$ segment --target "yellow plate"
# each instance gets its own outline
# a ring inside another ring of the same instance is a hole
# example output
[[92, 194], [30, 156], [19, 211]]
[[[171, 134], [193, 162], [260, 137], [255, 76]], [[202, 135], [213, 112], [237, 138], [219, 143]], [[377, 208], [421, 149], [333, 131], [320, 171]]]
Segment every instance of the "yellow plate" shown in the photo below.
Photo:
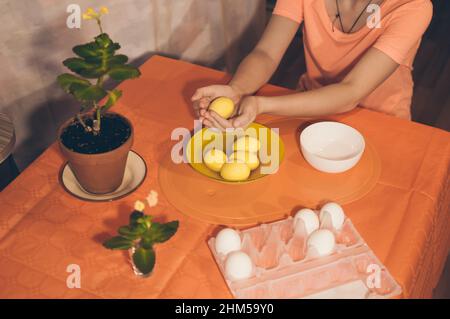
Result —
[[[238, 133], [220, 132], [213, 129], [204, 128], [193, 135], [186, 146], [186, 159], [192, 168], [203, 175], [221, 182], [233, 184], [239, 183], [239, 184], [251, 182], [268, 175], [268, 174], [275, 174], [284, 157], [284, 143], [277, 133], [273, 130], [265, 126], [258, 123], [253, 123], [244, 131], [242, 130]], [[203, 163], [203, 154], [206, 148], [218, 143], [228, 156], [233, 152], [232, 146], [237, 137], [243, 135], [247, 135], [255, 137], [261, 142], [261, 148], [258, 154], [261, 164], [258, 168], [252, 171], [249, 177], [246, 181], [238, 182], [232, 182], [224, 180], [219, 173], [211, 170]]]

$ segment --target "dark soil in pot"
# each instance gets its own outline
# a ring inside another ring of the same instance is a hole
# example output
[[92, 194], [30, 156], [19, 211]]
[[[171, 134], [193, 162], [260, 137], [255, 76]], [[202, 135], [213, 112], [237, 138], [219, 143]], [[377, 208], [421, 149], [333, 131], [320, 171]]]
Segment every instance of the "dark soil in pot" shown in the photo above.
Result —
[[[122, 145], [129, 139], [132, 130], [128, 122], [122, 117], [116, 114], [106, 113], [108, 114], [103, 115], [101, 121], [101, 130], [99, 134], [95, 135], [90, 132], [86, 132], [82, 125], [77, 121], [67, 126], [61, 133], [61, 141], [65, 147], [72, 151], [83, 154], [96, 154], [105, 153], [115, 149]], [[92, 126], [93, 119], [88, 117], [85, 121], [87, 125]]]

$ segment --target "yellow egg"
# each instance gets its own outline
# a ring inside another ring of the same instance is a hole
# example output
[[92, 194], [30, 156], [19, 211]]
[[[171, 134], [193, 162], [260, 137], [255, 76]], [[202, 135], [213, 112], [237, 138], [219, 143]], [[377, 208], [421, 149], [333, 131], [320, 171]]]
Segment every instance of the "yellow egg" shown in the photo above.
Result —
[[225, 163], [223, 166], [220, 172], [220, 174], [224, 180], [235, 182], [247, 180], [250, 174], [250, 169], [246, 163], [238, 161], [233, 161], [235, 162]]
[[209, 109], [214, 111], [219, 115], [224, 118], [227, 119], [233, 114], [235, 106], [233, 101], [229, 98], [225, 97], [220, 97], [216, 99], [210, 104]]
[[229, 161], [237, 160], [238, 161], [245, 162], [252, 171], [259, 167], [260, 163], [260, 162], [256, 153], [241, 151], [237, 151], [233, 153], [229, 156]]
[[223, 166], [227, 159], [226, 155], [223, 151], [215, 149], [212, 149], [204, 153], [204, 162], [207, 167], [212, 170], [216, 172], [220, 172]]
[[256, 138], [249, 136], [243, 136], [236, 140], [236, 141], [233, 146], [233, 150], [236, 151], [243, 151], [256, 153], [259, 151], [260, 147], [260, 142]]

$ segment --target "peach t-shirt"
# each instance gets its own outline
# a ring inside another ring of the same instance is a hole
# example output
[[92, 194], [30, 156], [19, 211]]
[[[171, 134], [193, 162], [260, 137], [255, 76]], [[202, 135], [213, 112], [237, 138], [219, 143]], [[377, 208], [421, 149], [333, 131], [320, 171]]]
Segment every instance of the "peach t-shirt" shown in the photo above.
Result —
[[310, 90], [341, 81], [369, 48], [373, 47], [383, 52], [399, 64], [397, 70], [383, 83], [361, 102], [360, 106], [407, 119], [411, 119], [410, 108], [413, 89], [412, 70], [412, 65], [423, 34], [428, 26], [432, 16], [432, 4], [430, 0], [385, 0], [380, 4], [381, 14], [381, 28], [370, 28], [366, 25], [356, 32], [349, 34], [344, 33], [335, 27], [333, 32], [332, 21], [328, 15], [325, 4], [325, 0], [278, 0], [273, 14], [286, 17], [296, 22], [303, 23], [303, 34], [307, 71], [300, 79], [300, 88]]

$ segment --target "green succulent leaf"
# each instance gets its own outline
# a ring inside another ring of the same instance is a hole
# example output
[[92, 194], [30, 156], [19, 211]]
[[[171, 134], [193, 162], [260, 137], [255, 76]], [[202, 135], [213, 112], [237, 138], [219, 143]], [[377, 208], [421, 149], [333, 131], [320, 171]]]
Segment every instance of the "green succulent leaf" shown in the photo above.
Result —
[[119, 65], [123, 65], [129, 59], [123, 55], [114, 55], [117, 50], [120, 49], [120, 45], [112, 41], [106, 33], [103, 33], [95, 38], [95, 41], [81, 45], [75, 46], [72, 51], [80, 58], [70, 58], [63, 63], [74, 72], [88, 78], [97, 78], [107, 73], [112, 66]]
[[82, 58], [87, 59], [95, 59], [100, 57], [105, 54], [112, 56], [114, 52], [120, 49], [120, 45], [118, 43], [114, 43], [105, 32], [95, 38], [95, 41], [73, 47], [73, 52]]
[[62, 87], [63, 90], [69, 93], [73, 93], [74, 89], [79, 89], [89, 87], [91, 84], [88, 80], [81, 78], [71, 74], [66, 73], [58, 76], [57, 79], [58, 84]]
[[153, 249], [151, 248], [147, 249], [142, 247], [138, 247], [133, 255], [133, 261], [137, 268], [144, 274], [148, 274], [153, 270], [155, 263], [155, 253]]
[[140, 244], [143, 248], [148, 249], [152, 248], [153, 244], [153, 242], [149, 239], [144, 237], [140, 242]]
[[95, 37], [95, 43], [102, 48], [107, 48], [113, 45], [113, 41], [110, 38], [108, 34], [104, 33], [103, 33]]
[[104, 67], [99, 63], [90, 63], [83, 59], [79, 58], [69, 58], [62, 63], [72, 71], [86, 78], [95, 79], [107, 73], [108, 69]]
[[98, 66], [97, 64], [94, 65], [85, 61], [84, 59], [78, 58], [69, 58], [63, 61], [63, 65], [67, 67], [72, 71], [78, 73], [86, 69], [90, 69], [94, 68]]
[[167, 223], [163, 224], [154, 222], [151, 224], [151, 228], [144, 234], [144, 238], [149, 241], [153, 243], [162, 243], [168, 240], [175, 234], [177, 230], [179, 225], [179, 221], [174, 221]]
[[108, 65], [111, 69], [114, 66], [120, 65], [124, 65], [128, 61], [128, 57], [125, 55], [124, 55], [118, 54], [120, 55], [115, 55], [108, 59]]
[[[103, 33], [95, 37], [95, 41], [73, 47], [73, 52], [78, 56], [66, 59], [62, 62], [67, 68], [81, 77], [73, 75], [67, 74], [60, 75], [57, 80], [60, 86], [67, 92], [75, 96], [78, 101], [87, 108], [92, 107], [94, 103], [99, 101], [108, 96], [106, 101], [102, 108], [103, 113], [113, 106], [123, 94], [120, 90], [116, 90], [107, 91], [102, 87], [106, 75], [108, 75], [114, 80], [121, 81], [137, 77], [141, 74], [138, 69], [126, 64], [128, 61], [128, 56], [120, 54], [115, 55], [115, 52], [120, 49], [120, 44], [113, 42], [107, 33]], [[86, 79], [97, 79], [97, 85], [93, 85]]]
[[136, 239], [140, 237], [146, 230], [145, 228], [140, 226], [141, 225], [137, 225], [136, 227], [127, 226], [123, 226], [118, 229], [119, 234], [129, 239], [135, 240]]
[[110, 52], [113, 52], [118, 50], [121, 48], [119, 44], [112, 41], [108, 34], [104, 33], [103, 33], [95, 37], [95, 43], [101, 48], [110, 50]]
[[107, 91], [100, 87], [95, 85], [91, 85], [91, 86], [84, 88], [78, 89], [74, 91], [74, 96], [80, 101], [95, 101], [97, 102], [104, 98], [107, 94]]
[[140, 70], [130, 65], [117, 65], [115, 66], [114, 66], [109, 70], [108, 75], [113, 79], [117, 81], [122, 81], [128, 79], [136, 78], [140, 76], [141, 72], [140, 74]]
[[100, 54], [98, 44], [95, 42], [91, 42], [82, 45], [78, 45], [73, 48], [73, 52], [80, 57], [85, 59], [90, 58], [98, 58]]
[[117, 236], [108, 240], [103, 243], [103, 246], [108, 249], [119, 250], [126, 250], [132, 247], [134, 243], [133, 244], [133, 240], [130, 239], [122, 236]]
[[144, 215], [144, 213], [134, 210], [130, 215], [130, 219], [129, 221], [130, 225], [134, 226], [138, 224], [137, 220], [140, 218], [142, 218]]
[[119, 100], [122, 95], [122, 91], [115, 89], [113, 90], [108, 92], [108, 98], [105, 104], [102, 109], [103, 112], [105, 112], [110, 108]]

